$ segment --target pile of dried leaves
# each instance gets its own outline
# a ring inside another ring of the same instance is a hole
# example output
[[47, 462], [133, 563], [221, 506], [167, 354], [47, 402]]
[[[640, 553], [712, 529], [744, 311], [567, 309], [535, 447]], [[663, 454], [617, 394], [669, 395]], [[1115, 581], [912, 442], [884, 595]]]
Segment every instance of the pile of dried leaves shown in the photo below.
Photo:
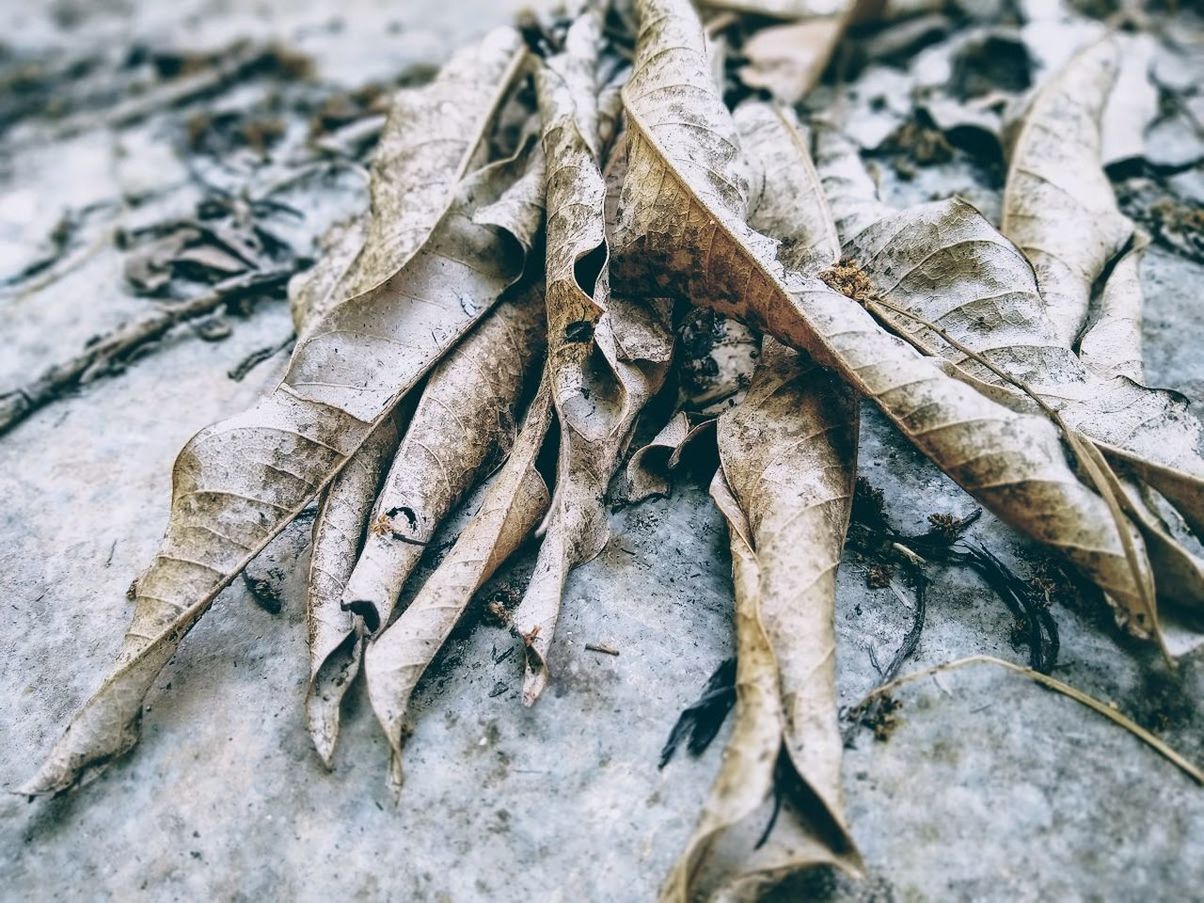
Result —
[[[1108, 111], [1124, 84], [1118, 37], [1091, 42], [1006, 118], [972, 72], [929, 94], [927, 118], [874, 144], [848, 138], [859, 111], [828, 110], [805, 126], [791, 110], [840, 59], [848, 30], [906, 12], [881, 2], [728, 2], [704, 25], [689, 0], [638, 0], [633, 5], [590, 3], [552, 22], [496, 31], [455, 55], [430, 83], [394, 94], [372, 166], [370, 213], [332, 229], [319, 262], [289, 285], [298, 341], [282, 383], [248, 411], [199, 432], [175, 461], [171, 520], [159, 554], [133, 587], [137, 607], [114, 672], [84, 707], [24, 793], [58, 793], [87, 780], [137, 743], [144, 694], [214, 598], [294, 519], [316, 502], [308, 611], [311, 666], [306, 712], [317, 753], [329, 764], [338, 735], [341, 700], [360, 672], [392, 751], [391, 781], [399, 785], [410, 696], [480, 586], [533, 534], [540, 544], [534, 574], [509, 623], [525, 652], [524, 703], [533, 704], [553, 677], [547, 665], [567, 576], [608, 542], [607, 490], [661, 387], [679, 384], [680, 405], [652, 442], [630, 457], [622, 494], [629, 503], [669, 489], [668, 471], [690, 441], [712, 441], [719, 457], [710, 492], [730, 527], [737, 639], [735, 725], [709, 803], [664, 889], [664, 899], [747, 892], [812, 863], [861, 868], [843, 811], [835, 688], [834, 586], [853, 504], [860, 397], [874, 404], [921, 452], [1005, 523], [1044, 545], [1102, 591], [1120, 623], [1175, 657], [1204, 640], [1204, 565], [1190, 532], [1204, 529], [1200, 427], [1180, 394], [1143, 384], [1138, 266], [1147, 239], [1119, 209], [1105, 171]], [[1000, 229], [960, 197], [897, 210], [880, 202], [861, 150], [912, 148], [919, 163], [952, 152], [940, 129], [999, 140], [1008, 164]], [[266, 239], [238, 208], [153, 235], [130, 275], [148, 292], [169, 278], [166, 266], [229, 277], [262, 268]], [[477, 512], [404, 611], [395, 605], [441, 522], [480, 483], [488, 484]], [[861, 45], [883, 59], [943, 37], [949, 25], [928, 15]], [[944, 555], [964, 525], [949, 520], [913, 547]], [[990, 567], [989, 551], [956, 551]]]

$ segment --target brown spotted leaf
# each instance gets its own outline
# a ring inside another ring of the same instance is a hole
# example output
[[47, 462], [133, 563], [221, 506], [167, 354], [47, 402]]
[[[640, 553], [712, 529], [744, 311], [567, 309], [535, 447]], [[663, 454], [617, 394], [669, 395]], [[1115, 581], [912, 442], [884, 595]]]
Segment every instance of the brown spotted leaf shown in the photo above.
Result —
[[[1014, 387], [945, 342], [923, 323], [933, 324], [1029, 387], [1076, 431], [1122, 461], [1137, 455], [1204, 473], [1195, 450], [1200, 429], [1178, 394], [1144, 387], [1123, 376], [1106, 376], [1084, 365], [1071, 349], [1063, 345], [1047, 316], [1030, 268], [1017, 250], [968, 204], [957, 199], [924, 205], [889, 216], [854, 236], [845, 236], [845, 250], [878, 295], [923, 320], [887, 311], [882, 314], [895, 330], [932, 355], [942, 355], [974, 379], [1015, 394]], [[1129, 512], [1146, 536], [1159, 595], [1174, 603], [1204, 611], [1204, 563], [1167, 532], [1134, 487], [1124, 493]], [[1031, 408], [1031, 401], [1018, 394], [1011, 402], [1018, 409]], [[1133, 626], [1140, 634], [1151, 627], [1138, 618]], [[1141, 610], [1125, 609], [1135, 617]]]
[[859, 302], [829, 288], [823, 281], [780, 266], [775, 243], [744, 224], [747, 186], [740, 177], [740, 144], [732, 120], [710, 83], [701, 29], [692, 8], [683, 0], [643, 0], [638, 5], [642, 24], [634, 71], [624, 91], [628, 123], [629, 170], [625, 181], [614, 267], [616, 284], [625, 290], [672, 291], [742, 319], [792, 347], [806, 351], [874, 403], [924, 453], [1005, 522], [1059, 551], [1130, 611], [1150, 612], [1153, 592], [1140, 536], [1125, 525], [1137, 568], [1129, 561], [1120, 531], [1104, 499], [1078, 479], [1068, 464], [1056, 427], [1048, 419], [1011, 410], [947, 374], [942, 367], [881, 327]]
[[[436, 185], [444, 210], [426, 238], [387, 279], [332, 309], [298, 344], [281, 385], [248, 411], [201, 431], [183, 449], [174, 465], [172, 512], [161, 550], [137, 586], [136, 610], [115, 670], [83, 708], [40, 771], [22, 790], [30, 794], [60, 792], [90, 777], [137, 742], [144, 695], [183, 637], [216, 597], [259, 551], [322, 491], [416, 382], [481, 319], [524, 270], [530, 222], [515, 222], [511, 231], [472, 222], [476, 210], [501, 198], [517, 177], [517, 163], [507, 161], [472, 172], [449, 193], [445, 182]], [[487, 117], [510, 77], [519, 70], [524, 51], [516, 32], [488, 38], [474, 59], [484, 85], [459, 97], [464, 104], [482, 103]], [[446, 137], [438, 124], [451, 128], [456, 143], [464, 137], [453, 120], [437, 119], [423, 139], [439, 143]]]
[[[687, 313], [680, 328], [683, 351], [676, 362], [680, 392], [677, 408], [663, 429], [647, 444], [632, 455], [625, 472], [624, 497], [629, 504], [670, 492], [670, 475], [690, 446], [712, 433], [716, 416], [743, 400], [760, 353], [761, 338], [738, 321], [702, 308]], [[758, 230], [780, 239], [778, 258], [785, 266], [815, 271], [839, 259], [839, 245], [831, 214], [795, 116], [784, 108], [762, 102], [745, 102], [732, 114], [743, 146], [749, 150], [750, 208], [755, 210]]]

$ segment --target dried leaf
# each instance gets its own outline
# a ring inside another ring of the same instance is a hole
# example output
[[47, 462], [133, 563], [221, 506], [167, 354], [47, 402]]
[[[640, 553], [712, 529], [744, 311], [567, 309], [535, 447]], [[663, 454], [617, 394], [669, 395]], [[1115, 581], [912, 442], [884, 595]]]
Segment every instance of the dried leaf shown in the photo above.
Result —
[[[436, 526], [470, 486], [498, 446], [512, 441], [515, 410], [529, 365], [543, 353], [541, 286], [510, 303], [500, 304], [430, 375], [399, 451], [395, 432], [385, 454], [372, 441], [360, 453], [372, 455], [373, 477], [346, 468], [333, 483], [315, 527], [314, 560], [325, 569], [320, 579], [312, 579], [308, 610], [310, 629], [310, 680], [306, 697], [307, 721], [316, 750], [329, 768], [337, 738], [342, 700], [358, 673], [364, 637], [387, 622], [403, 583], [419, 561]], [[423, 138], [391, 123], [386, 153], [379, 154], [373, 170], [375, 210], [405, 227], [413, 224], [398, 188], [435, 175], [434, 165], [449, 173], [462, 164], [462, 159], [424, 160], [404, 148]], [[541, 212], [542, 160], [537, 151], [525, 174], [494, 203], [475, 212], [473, 223], [510, 225], [523, 245], [531, 245]], [[348, 289], [379, 278], [362, 265], [353, 281], [341, 279]], [[388, 263], [390, 258], [365, 247], [357, 259]], [[446, 93], [442, 75], [429, 89], [439, 103]], [[330, 256], [315, 269], [338, 270], [338, 256]], [[386, 467], [390, 471], [379, 499], [376, 494]], [[420, 115], [413, 124], [424, 128], [430, 124]], [[415, 217], [427, 215], [420, 204], [412, 211]], [[321, 272], [305, 289], [324, 281]], [[325, 298], [338, 297], [338, 285]], [[364, 535], [370, 514], [373, 529]]]
[[[498, 449], [512, 442], [515, 410], [533, 364], [543, 356], [543, 284], [538, 282], [512, 301], [503, 301], [431, 374], [409, 423], [401, 449], [397, 450], [396, 427], [391, 444], [379, 450], [371, 438], [332, 484], [315, 527], [309, 605], [311, 674], [307, 697], [307, 719], [316, 750], [329, 767], [337, 735], [342, 699], [358, 674], [363, 638], [387, 622], [402, 586], [422, 556], [437, 526], [473, 483]], [[356, 465], [370, 454], [371, 464]], [[389, 473], [378, 496], [385, 469]]]
[[689, 416], [678, 410], [654, 437], [632, 455], [625, 470], [624, 500], [631, 505], [654, 497], [664, 497], [669, 494], [671, 487], [670, 473], [674, 466], [674, 459], [685, 445], [692, 431]]
[[[1129, 379], [1087, 367], [1056, 337], [1031, 271], [1023, 256], [969, 205], [954, 199], [885, 215], [867, 227], [863, 216], [847, 216], [841, 221], [855, 224], [861, 231], [841, 234], [845, 247], [868, 291], [909, 314], [880, 311], [892, 328], [931, 355], [942, 355], [958, 367], [957, 373], [1019, 410], [1034, 410], [1033, 401], [1015, 389], [1018, 379], [1104, 452], [1112, 448], [1105, 440], [1148, 446], [1153, 442], [1165, 448], [1191, 448], [1195, 442], [1190, 414], [1174, 411], [1177, 399], [1169, 393], [1139, 387]], [[1168, 533], [1136, 487], [1119, 483], [1126, 509], [1145, 535], [1160, 597], [1199, 610], [1204, 599], [1204, 563]], [[948, 343], [934, 330], [939, 330], [989, 359], [1012, 379], [1007, 381]], [[838, 150], [831, 157], [843, 173], [855, 163]], [[1136, 275], [1133, 266], [1123, 258], [1114, 277]], [[1197, 641], [1182, 637], [1168, 646], [1180, 653]], [[1118, 315], [1109, 320], [1119, 332], [1133, 329]], [[864, 212], [869, 207], [863, 198], [852, 198], [850, 208]], [[824, 134], [820, 147], [840, 148]], [[838, 213], [849, 197], [833, 198]], [[1134, 286], [1118, 280], [1117, 285], [1129, 290]], [[1143, 633], [1151, 626], [1134, 624]]]
[[[1045, 305], [1061, 344], [1070, 349], [1081, 341], [1086, 361], [1108, 374], [1122, 373], [1109, 397], [1067, 415], [1113, 457], [1123, 460], [1140, 478], [1172, 501], [1199, 536], [1204, 536], [1204, 460], [1200, 456], [1200, 427], [1181, 396], [1136, 385], [1124, 379], [1140, 356], [1140, 287], [1136, 271], [1143, 239], [1134, 239], [1134, 225], [1120, 212], [1101, 163], [1102, 119], [1119, 64], [1116, 41], [1106, 38], [1080, 52], [1037, 92], [1016, 139], [1005, 192], [1002, 232], [1018, 244], [1034, 266]], [[1094, 285], [1112, 261], [1126, 249], [1111, 273], [1094, 320], [1088, 323]]]
[[373, 157], [369, 222], [363, 247], [334, 292], [343, 299], [362, 293], [398, 269], [427, 238], [431, 227], [443, 214], [449, 197], [465, 176], [488, 160], [487, 137], [502, 104], [529, 58], [522, 50], [522, 38], [513, 28], [503, 27], [491, 31], [479, 43], [459, 49], [441, 69], [436, 79], [420, 88], [399, 90], [391, 101], [388, 118]]
[[[761, 338], [739, 322], [703, 308], [686, 315], [681, 329], [683, 354], [677, 365], [680, 383], [679, 408], [659, 434], [631, 457], [625, 472], [625, 499], [630, 504], [670, 492], [670, 475], [688, 448], [712, 431], [715, 417], [744, 400], [760, 352]], [[778, 258], [788, 267], [815, 270], [838, 260], [839, 244], [830, 211], [794, 113], [765, 103], [745, 102], [732, 115], [743, 146], [749, 149], [750, 209], [756, 209], [760, 231], [780, 239]], [[782, 195], [784, 188], [791, 189], [789, 198]]]
[[1149, 76], [1158, 42], [1151, 34], [1129, 35], [1118, 33], [1113, 38], [1120, 44], [1121, 60], [1117, 78], [1101, 121], [1101, 162], [1106, 166], [1143, 158], [1146, 150], [1145, 131], [1159, 115], [1159, 93]]
[[[729, 523], [737, 605], [737, 707], [735, 727], [701, 821], [663, 894], [663, 899], [687, 901], [695, 898], [695, 875], [724, 886], [712, 896], [748, 894], [793, 872], [818, 865], [835, 865], [856, 872], [861, 862], [844, 822], [841, 765], [843, 744], [836, 715], [834, 610], [836, 573], [850, 514], [855, 475], [858, 417], [856, 396], [806, 357], [768, 338], [746, 400], [719, 418], [718, 439], [721, 467], [711, 491]], [[813, 166], [789, 115], [759, 103], [738, 109], [736, 119], [756, 125], [742, 134], [761, 138], [746, 145], [765, 171], [778, 174], [751, 217], [751, 225], [783, 239], [784, 257], [817, 266], [833, 260], [840, 253]], [[769, 828], [764, 826], [765, 809], [775, 791], [792, 795]], [[716, 859], [725, 867], [704, 868], [704, 855], [713, 846], [724, 850]]]
[[565, 583], [572, 568], [600, 553], [610, 533], [603, 499], [610, 479], [629, 443], [638, 413], [663, 382], [673, 347], [666, 303], [644, 303], [610, 294], [605, 209], [608, 188], [599, 169], [597, 144], [597, 50], [602, 22], [593, 11], [577, 19], [569, 29], [564, 49], [536, 73], [536, 87], [543, 124], [543, 143], [549, 166], [547, 182], [547, 272], [548, 350], [552, 395], [561, 429], [556, 486], [536, 566], [524, 598], [514, 615], [513, 627], [526, 646], [528, 660], [522, 700], [530, 706], [548, 683], [546, 656], [554, 634]]
[[629, 127], [629, 162], [615, 262], [615, 277], [624, 289], [674, 291], [742, 319], [793, 347], [807, 351], [869, 399], [926, 455], [1008, 524], [1057, 549], [1129, 610], [1146, 611], [1152, 596], [1139, 535], [1130, 537], [1140, 571], [1135, 573], [1106, 502], [1077, 479], [1066, 462], [1056, 427], [1046, 419], [1012, 411], [946, 374], [943, 369], [879, 327], [861, 305], [814, 278], [781, 268], [773, 242], [743, 224], [746, 190], [739, 177], [739, 143], [729, 115], [708, 81], [700, 27], [692, 10], [681, 0], [644, 0], [638, 5], [643, 24], [634, 73], [624, 90]]
[[784, 267], [806, 273], [814, 273], [836, 262], [840, 256], [840, 243], [833, 214], [808, 149], [810, 139], [802, 130], [794, 113], [783, 107], [760, 102], [746, 102], [734, 111], [733, 120], [749, 159], [751, 178], [749, 207], [751, 227], [777, 241], [777, 257]]
[[390, 779], [396, 789], [403, 780], [401, 757], [407, 711], [413, 691], [463, 613], [474, 593], [520, 545], [549, 507], [549, 492], [535, 465], [551, 420], [552, 406], [546, 384], [536, 394], [507, 461], [487, 488], [481, 507], [407, 609], [366, 648], [365, 669], [370, 701], [391, 746]]
[[336, 292], [339, 282], [364, 245], [368, 224], [364, 217], [356, 217], [345, 222], [333, 224], [321, 238], [319, 244], [319, 255], [313, 267], [296, 275], [290, 280], [288, 288], [290, 311], [297, 334], [302, 335], [325, 316], [334, 305], [349, 296], [340, 297]]
[[1107, 38], [1084, 50], [1036, 92], [1014, 143], [1004, 198], [1002, 230], [1032, 262], [1047, 310], [1061, 344], [1072, 348], [1086, 322], [1093, 283], [1106, 265], [1132, 237], [1133, 225], [1117, 208], [1111, 186], [1100, 164], [1101, 118], [1119, 66], [1116, 43]]
[[[513, 161], [473, 172], [449, 198], [444, 181], [434, 187], [446, 208], [428, 237], [386, 281], [335, 307], [297, 347], [281, 385], [247, 412], [203, 430], [184, 447], [174, 466], [172, 514], [160, 553], [138, 584], [137, 609], [114, 672], [83, 708], [39, 772], [22, 790], [31, 794], [59, 792], [89, 778], [136, 743], [144, 695], [181, 640], [235, 575], [327, 485], [410, 388], [483, 316], [523, 271], [526, 253], [517, 236], [528, 235], [530, 223], [515, 223], [513, 233], [472, 223], [473, 212], [499, 198], [514, 179]], [[524, 51], [515, 31], [486, 41], [490, 51], [476, 60], [483, 83], [502, 94], [508, 74], [518, 71]], [[462, 141], [453, 119], [438, 119], [423, 138], [439, 144], [447, 126], [455, 143]], [[465, 91], [459, 101], [471, 105], [489, 91]], [[423, 190], [414, 190], [408, 200], [419, 206], [427, 203]], [[485, 97], [485, 115], [497, 105], [494, 97]]]
[[1144, 382], [1144, 367], [1142, 351], [1142, 294], [1140, 278], [1140, 265], [1149, 241], [1139, 233], [1135, 233], [1132, 246], [1116, 261], [1096, 303], [1092, 322], [1079, 341], [1078, 358], [1090, 369], [1106, 377], [1121, 376], [1138, 383]]
[[858, 146], [843, 133], [825, 125], [821, 125], [814, 136], [815, 162], [820, 174], [822, 188], [829, 205], [838, 235], [841, 239], [859, 234], [873, 224], [895, 212], [894, 208], [879, 201], [877, 187], [862, 163]]
[[311, 739], [323, 763], [330, 768], [338, 735], [342, 699], [359, 669], [362, 652], [363, 621], [340, 607], [341, 598], [367, 527], [372, 505], [384, 472], [398, 445], [397, 419], [389, 417], [369, 437], [327, 489], [315, 520], [308, 582], [307, 621], [310, 673], [306, 691], [306, 720]]
[[[855, 471], [856, 403], [853, 395], [801, 355], [770, 339], [746, 401], [719, 419], [721, 467], [711, 491], [730, 525], [736, 601], [737, 645], [737, 701], [735, 726], [701, 820], [662, 892], [662, 900], [694, 900], [698, 883], [707, 882], [714, 896], [749, 894], [796, 871], [817, 865], [835, 865], [856, 872], [861, 864], [844, 822], [840, 766], [843, 748], [836, 713], [834, 607], [835, 575], [849, 515]], [[771, 828], [775, 789], [787, 796]], [[705, 868], [709, 850], [720, 867]]]
[[843, 16], [831, 15], [790, 24], [771, 26], [757, 31], [742, 44], [741, 53], [750, 61], [739, 70], [740, 79], [749, 87], [768, 90], [784, 103], [795, 105], [802, 101], [822, 76], [845, 26]]
[[387, 625], [404, 583], [419, 562], [440, 523], [481, 476], [488, 464], [514, 441], [517, 408], [544, 351], [543, 285], [538, 282], [513, 300], [500, 303], [467, 338], [451, 351], [428, 380], [373, 510], [371, 528], [342, 594], [342, 607], [362, 618], [368, 635]]

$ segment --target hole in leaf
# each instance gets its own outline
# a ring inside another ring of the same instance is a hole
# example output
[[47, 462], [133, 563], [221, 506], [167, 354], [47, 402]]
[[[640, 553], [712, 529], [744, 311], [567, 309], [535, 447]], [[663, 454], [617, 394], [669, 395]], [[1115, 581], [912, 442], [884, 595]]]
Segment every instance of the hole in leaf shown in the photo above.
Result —
[[411, 531], [417, 530], [417, 519], [416, 514], [413, 509], [407, 506], [390, 508], [385, 514], [391, 519], [395, 518], [400, 514], [404, 516]]
[[592, 298], [596, 287], [597, 281], [606, 262], [608, 254], [606, 244], [600, 244], [575, 262], [574, 269], [574, 279], [585, 294]]

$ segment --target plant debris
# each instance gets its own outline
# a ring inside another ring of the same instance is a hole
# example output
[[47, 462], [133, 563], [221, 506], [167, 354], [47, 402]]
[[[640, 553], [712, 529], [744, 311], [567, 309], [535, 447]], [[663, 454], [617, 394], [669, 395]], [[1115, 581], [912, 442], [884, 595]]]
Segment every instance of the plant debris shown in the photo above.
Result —
[[[611, 542], [607, 489], [621, 471], [623, 503], [669, 494], [673, 470], [694, 443], [731, 548], [735, 648], [669, 732], [659, 768], [682, 746], [699, 756], [735, 713], [722, 762], [694, 830], [661, 890], [662, 901], [748, 897], [787, 875], [825, 865], [856, 875], [864, 868], [843, 806], [842, 753], [861, 727], [885, 743], [902, 722], [897, 688], [918, 676], [989, 660], [1105, 714], [1199, 781], [1200, 770], [1120, 713], [1051, 677], [1062, 646], [1055, 609], [1075, 579], [1108, 601], [1119, 624], [1173, 658], [1204, 644], [1204, 463], [1200, 425], [1179, 393], [1145, 384], [1140, 267], [1150, 238], [1191, 259], [1204, 259], [1200, 211], [1167, 188], [1175, 176], [1147, 145], [1154, 46], [1108, 31], [1047, 72], [1041, 39], [1001, 21], [981, 28], [971, 10], [904, 10], [894, 4], [724, 0], [704, 23], [689, 0], [580, 1], [568, 10], [494, 30], [434, 72], [418, 71], [351, 89], [315, 86], [309, 60], [278, 46], [243, 44], [212, 54], [147, 50], [115, 73], [101, 58], [0, 67], [0, 130], [19, 142], [136, 125], [169, 108], [191, 196], [169, 212], [141, 194], [67, 214], [5, 286], [21, 292], [62, 276], [100, 242], [121, 248], [128, 291], [155, 299], [153, 309], [0, 399], [0, 433], [61, 395], [127, 366], [180, 323], [208, 342], [225, 340], [256, 300], [287, 288], [296, 336], [254, 351], [228, 373], [235, 382], [292, 344], [284, 377], [250, 409], [199, 432], [175, 460], [169, 525], [157, 555], [131, 588], [136, 607], [115, 666], [20, 792], [52, 796], [89, 781], [137, 743], [148, 690], [218, 594], [240, 575], [262, 606], [278, 611], [290, 570], [279, 548], [312, 542], [306, 610], [310, 662], [304, 712], [317, 756], [332, 766], [345, 697], [362, 669], [372, 710], [390, 748], [389, 785], [400, 789], [414, 694], [486, 582], [534, 536], [531, 580], [508, 583], [473, 610], [511, 634], [508, 655], [523, 660], [522, 703], [532, 705], [555, 678], [548, 665], [572, 572]], [[919, 534], [894, 529], [881, 491], [857, 476], [859, 398], [875, 406], [902, 436], [983, 507], [933, 513]], [[971, 568], [1009, 610], [1011, 642], [1029, 668], [980, 656], [899, 677], [921, 648], [931, 595], [944, 567]], [[837, 711], [835, 573], [848, 552], [871, 590], [892, 590], [912, 613], [890, 656], [869, 648], [879, 685], [857, 706]], [[890, 196], [915, 199], [932, 170], [1007, 163], [1000, 229], [960, 197], [940, 197], [898, 209], [883, 202], [862, 157], [883, 159]], [[287, 193], [303, 180], [353, 171], [371, 145], [367, 209], [323, 229]], [[1041, 550], [1034, 570], [989, 547], [976, 523], [986, 509]], [[276, 90], [231, 97], [228, 90], [262, 78]], [[99, 72], [107, 110], [84, 103]], [[461, 506], [458, 537], [436, 534]], [[1163, 88], [1171, 120], [1189, 108]], [[619, 647], [587, 641], [585, 651], [619, 657]]]

